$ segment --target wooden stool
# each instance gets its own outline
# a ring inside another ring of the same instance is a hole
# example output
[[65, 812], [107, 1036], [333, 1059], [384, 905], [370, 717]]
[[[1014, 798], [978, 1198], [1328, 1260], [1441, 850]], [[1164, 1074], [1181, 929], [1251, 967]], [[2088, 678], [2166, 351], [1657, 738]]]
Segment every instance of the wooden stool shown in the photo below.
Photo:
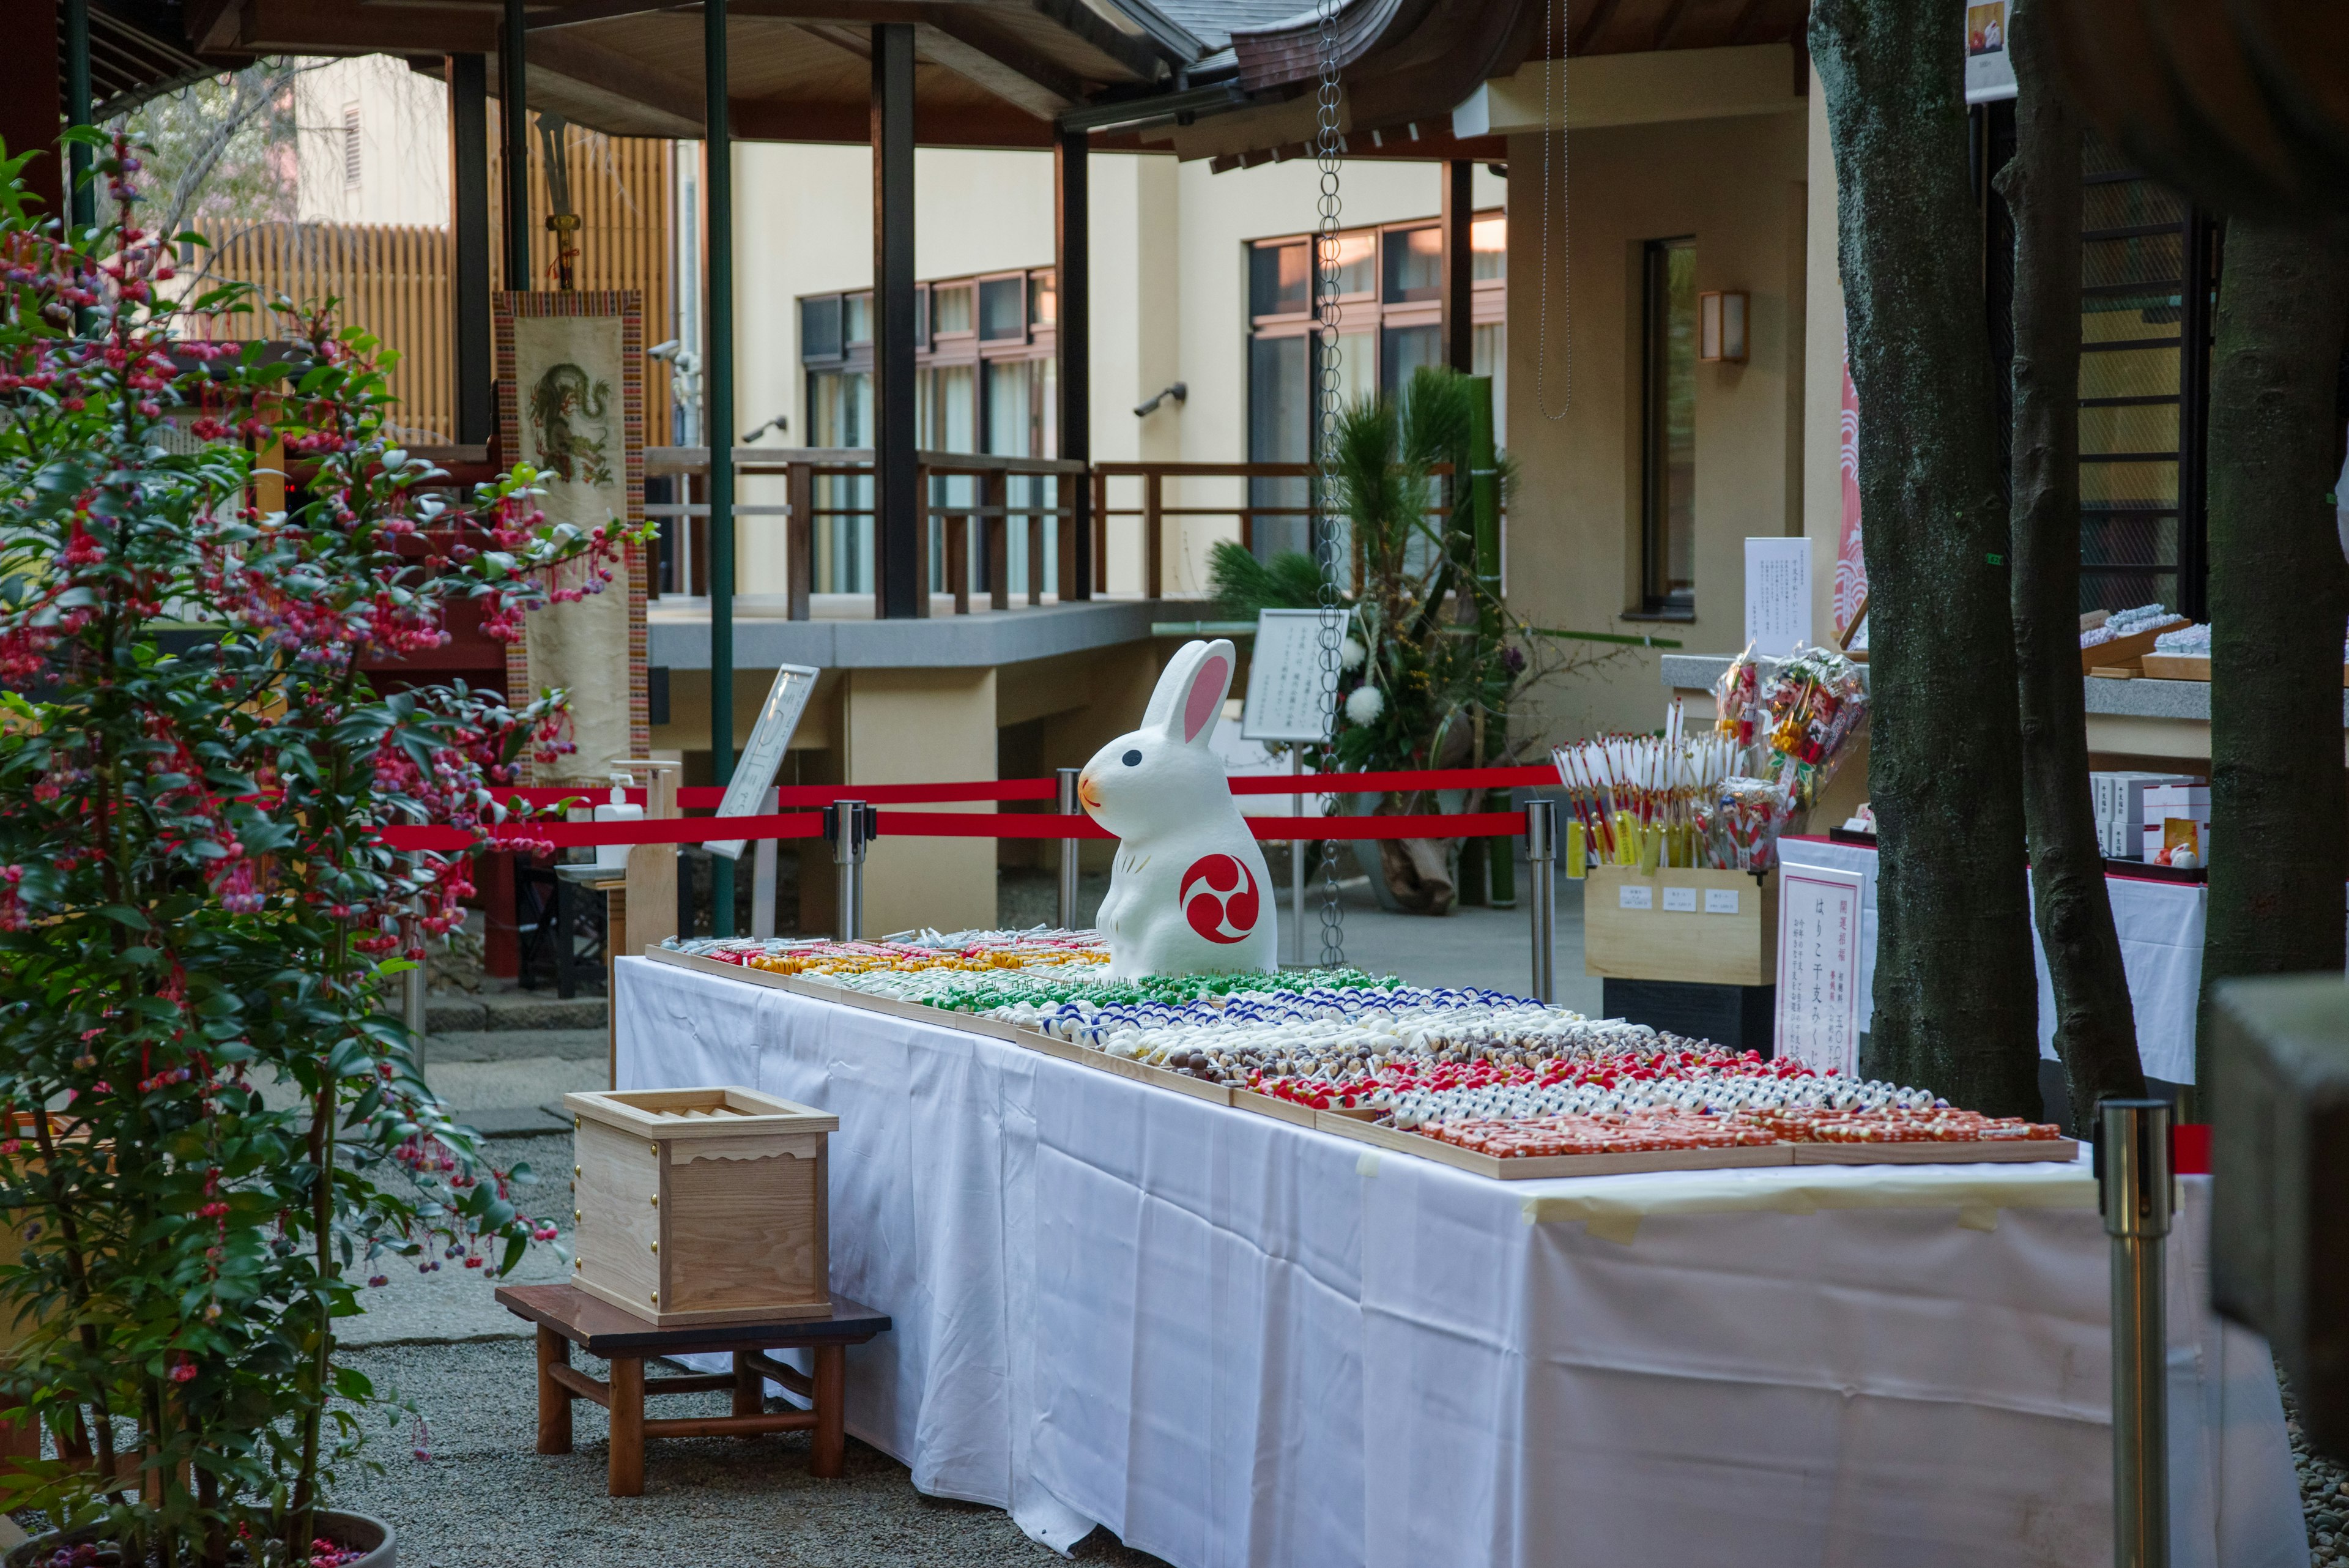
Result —
[[[537, 1452], [564, 1454], [573, 1449], [571, 1401], [587, 1398], [610, 1411], [609, 1495], [642, 1495], [645, 1439], [669, 1437], [755, 1436], [771, 1431], [812, 1430], [812, 1475], [838, 1479], [843, 1471], [845, 1348], [890, 1329], [889, 1317], [835, 1295], [829, 1317], [661, 1329], [566, 1284], [499, 1287], [494, 1297], [510, 1311], [536, 1325], [539, 1413]], [[723, 1417], [647, 1418], [644, 1410], [647, 1396], [721, 1390], [732, 1392], [732, 1413]], [[729, 1373], [646, 1378], [645, 1358], [706, 1352], [730, 1352], [734, 1366]], [[813, 1402], [813, 1410], [764, 1413], [762, 1393], [767, 1378]], [[595, 1380], [571, 1366], [568, 1347], [574, 1344], [610, 1363], [610, 1382]], [[813, 1347], [816, 1367], [812, 1378], [764, 1354], [767, 1348]]]

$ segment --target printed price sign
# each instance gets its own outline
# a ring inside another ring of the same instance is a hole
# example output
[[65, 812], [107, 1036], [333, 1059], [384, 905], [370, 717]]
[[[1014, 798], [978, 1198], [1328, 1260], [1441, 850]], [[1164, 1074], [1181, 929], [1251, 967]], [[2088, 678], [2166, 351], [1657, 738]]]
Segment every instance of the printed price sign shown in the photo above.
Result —
[[[1334, 704], [1322, 664], [1323, 611], [1308, 609], [1267, 609], [1260, 611], [1243, 709], [1241, 735], [1246, 740], [1281, 742], [1320, 742], [1330, 740]], [[1348, 628], [1344, 611], [1331, 611], [1341, 640]]]
[[1863, 877], [1859, 873], [1785, 864], [1781, 870], [1775, 1031], [1775, 1052], [1819, 1071], [1852, 1075], [1857, 1070], [1858, 976]]

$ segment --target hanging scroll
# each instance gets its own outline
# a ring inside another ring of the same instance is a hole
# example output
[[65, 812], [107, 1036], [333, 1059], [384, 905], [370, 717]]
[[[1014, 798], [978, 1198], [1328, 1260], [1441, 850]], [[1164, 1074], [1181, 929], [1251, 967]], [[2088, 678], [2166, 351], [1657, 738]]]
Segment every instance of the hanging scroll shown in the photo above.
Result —
[[[502, 445], [506, 462], [528, 462], [543, 474], [542, 508], [549, 519], [590, 530], [619, 521], [635, 527], [642, 520], [644, 433], [642, 305], [636, 291], [501, 293], [495, 306]], [[523, 635], [507, 649], [508, 692], [517, 702], [555, 687], [570, 693], [573, 753], [533, 771], [533, 784], [601, 784], [614, 760], [644, 756], [650, 743], [647, 679], [646, 564], [642, 546], [631, 545], [601, 592], [547, 607], [524, 618]], [[595, 567], [583, 562], [566, 566], [558, 586], [581, 587]]]

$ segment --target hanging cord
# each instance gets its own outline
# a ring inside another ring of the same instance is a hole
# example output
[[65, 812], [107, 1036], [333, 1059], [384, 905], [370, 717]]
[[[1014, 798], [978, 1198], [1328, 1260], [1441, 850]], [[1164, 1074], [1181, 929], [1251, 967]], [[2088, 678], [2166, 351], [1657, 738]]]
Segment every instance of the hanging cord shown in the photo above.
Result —
[[[1319, 184], [1316, 241], [1317, 340], [1319, 354], [1310, 524], [1320, 570], [1318, 594], [1319, 659], [1326, 707], [1334, 738], [1345, 614], [1335, 580], [1346, 555], [1330, 511], [1329, 462], [1335, 444], [1341, 386], [1340, 372], [1338, 231], [1341, 213], [1340, 169], [1343, 143], [1340, 131], [1340, 87], [1335, 25], [1340, 0], [1317, 0], [1319, 59], [1315, 151]], [[1323, 843], [1320, 965], [1333, 968], [1343, 964], [1343, 911], [1340, 901], [1339, 844]], [[1336, 761], [1334, 748], [1324, 750], [1324, 768], [1334, 773]], [[1296, 841], [1291, 853], [1303, 854], [1303, 841]]]
[[[1538, 407], [1545, 419], [1555, 423], [1570, 412], [1573, 391], [1573, 365], [1570, 245], [1570, 151], [1568, 138], [1568, 96], [1567, 60], [1570, 18], [1569, 0], [1546, 0], [1543, 36], [1546, 54], [1540, 204], [1541, 232], [1537, 273], [1537, 391]], [[1547, 388], [1549, 329], [1550, 221], [1554, 202], [1559, 218], [1560, 292], [1564, 337], [1565, 403], [1556, 411], [1550, 410]], [[1558, 175], [1554, 184], [1550, 170], [1554, 126]]]

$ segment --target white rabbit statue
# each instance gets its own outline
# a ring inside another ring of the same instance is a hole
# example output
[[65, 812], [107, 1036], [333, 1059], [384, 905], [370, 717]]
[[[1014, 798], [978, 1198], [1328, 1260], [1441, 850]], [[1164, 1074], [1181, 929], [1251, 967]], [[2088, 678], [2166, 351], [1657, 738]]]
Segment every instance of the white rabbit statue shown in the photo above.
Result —
[[1080, 774], [1079, 796], [1088, 815], [1121, 839], [1109, 890], [1097, 919], [1111, 949], [1110, 977], [1218, 972], [1273, 972], [1278, 968], [1277, 925], [1266, 861], [1227, 787], [1225, 771], [1209, 744], [1236, 668], [1233, 643], [1218, 639], [1186, 643], [1174, 657], [1154, 691], [1141, 725], [1099, 750]]

